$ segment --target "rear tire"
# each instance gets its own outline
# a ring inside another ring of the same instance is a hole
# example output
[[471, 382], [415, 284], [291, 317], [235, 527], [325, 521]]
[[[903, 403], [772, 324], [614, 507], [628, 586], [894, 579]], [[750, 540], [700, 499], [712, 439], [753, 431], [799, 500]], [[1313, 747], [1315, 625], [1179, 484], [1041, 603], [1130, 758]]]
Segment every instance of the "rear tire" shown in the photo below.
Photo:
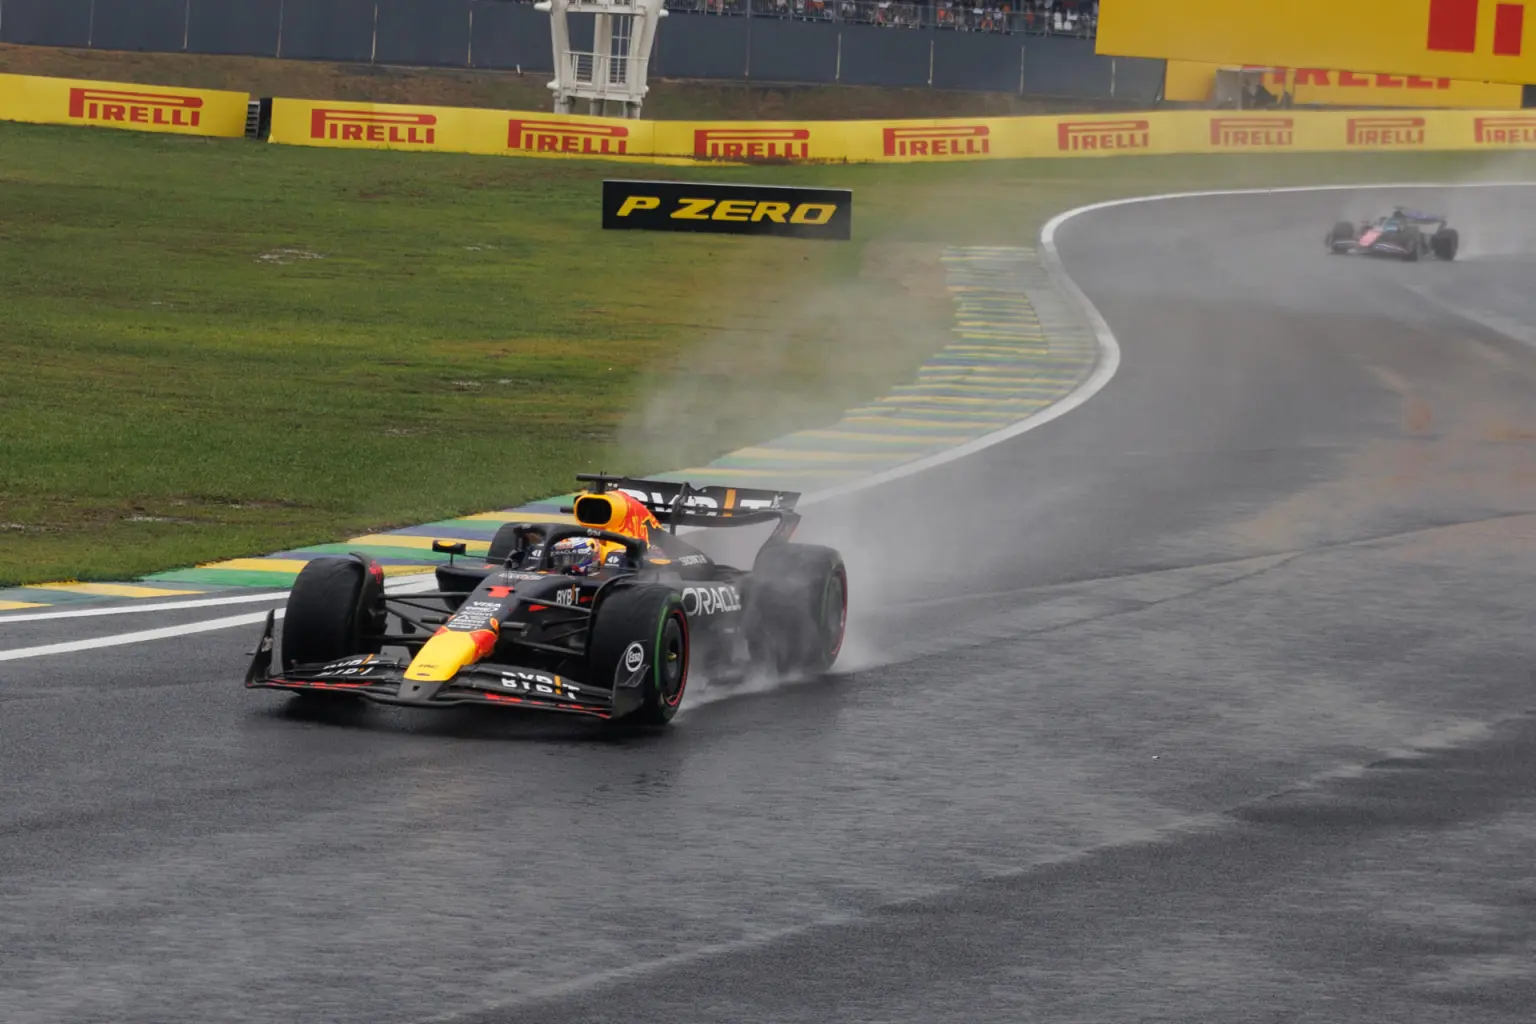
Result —
[[305, 565], [296, 578], [288, 598], [282, 634], [281, 661], [285, 671], [302, 664], [326, 663], [360, 653], [378, 653], [380, 645], [363, 643], [365, 632], [382, 632], [382, 589], [374, 582], [367, 566], [359, 559], [347, 556], [329, 556], [314, 559]]
[[[615, 686], [643, 668], [645, 673], [639, 684], [643, 689], [642, 706], [627, 717], [642, 724], [664, 725], [678, 713], [686, 690], [690, 650], [687, 620], [680, 595], [668, 585], [639, 585], [623, 587], [604, 599], [593, 614], [588, 655], [589, 679], [597, 686]], [[639, 664], [635, 664], [637, 647]]]
[[759, 553], [745, 597], [744, 629], [752, 658], [783, 677], [812, 678], [826, 673], [836, 661], [845, 637], [847, 616], [847, 572], [841, 556], [831, 548], [811, 545], [783, 544], [766, 547]]
[[1431, 236], [1430, 245], [1431, 250], [1438, 259], [1446, 261], [1453, 261], [1459, 249], [1459, 234], [1455, 229], [1443, 228]]

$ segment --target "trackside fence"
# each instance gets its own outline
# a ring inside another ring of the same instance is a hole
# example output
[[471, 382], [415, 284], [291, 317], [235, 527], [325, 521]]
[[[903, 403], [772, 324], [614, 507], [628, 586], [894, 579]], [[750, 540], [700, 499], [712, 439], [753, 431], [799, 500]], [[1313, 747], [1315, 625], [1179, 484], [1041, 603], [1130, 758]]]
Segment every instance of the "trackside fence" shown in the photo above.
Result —
[[[1089, 25], [1080, 16], [1060, 23], [1033, 12], [1032, 5], [940, 3], [934, 6], [867, 0], [785, 0], [781, 11], [778, 0], [677, 0], [675, 15], [665, 19], [650, 58], [651, 77], [795, 84], [850, 84], [980, 91], [1151, 105], [1162, 87], [1164, 61], [1097, 56]], [[549, 15], [512, 0], [0, 0], [0, 42], [123, 51], [241, 55], [361, 63], [553, 72]], [[573, 50], [591, 51], [591, 16], [573, 16]]]

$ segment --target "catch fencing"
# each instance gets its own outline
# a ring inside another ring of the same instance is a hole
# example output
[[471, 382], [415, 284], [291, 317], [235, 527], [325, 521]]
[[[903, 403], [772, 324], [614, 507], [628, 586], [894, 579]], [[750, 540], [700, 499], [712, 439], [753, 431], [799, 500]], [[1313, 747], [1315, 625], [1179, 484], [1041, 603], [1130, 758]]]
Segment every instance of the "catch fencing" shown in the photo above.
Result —
[[[705, 14], [680, 11], [662, 22], [650, 61], [651, 78], [708, 79], [790, 84], [846, 84], [979, 91], [1148, 105], [1159, 97], [1164, 61], [1098, 56], [1080, 21], [1058, 29], [1026, 12], [1007, 12], [981, 5], [924, 7], [866, 0], [786, 0], [782, 13], [776, 0], [733, 0], [735, 16], [708, 13], [709, 0], [678, 0], [705, 5]], [[0, 0], [0, 42], [109, 50], [244, 55], [348, 62], [553, 72], [549, 15], [512, 0]], [[572, 49], [590, 51], [591, 17], [572, 16]]]

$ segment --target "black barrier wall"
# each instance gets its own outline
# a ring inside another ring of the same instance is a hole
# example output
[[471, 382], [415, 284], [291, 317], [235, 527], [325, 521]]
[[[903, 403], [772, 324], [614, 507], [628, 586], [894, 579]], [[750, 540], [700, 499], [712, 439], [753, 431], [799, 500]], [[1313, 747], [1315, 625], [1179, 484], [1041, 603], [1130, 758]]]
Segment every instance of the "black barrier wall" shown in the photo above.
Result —
[[[366, 63], [552, 71], [549, 15], [510, 0], [0, 0], [0, 42], [134, 51], [233, 54]], [[673, 13], [660, 24], [649, 76], [794, 84], [851, 84], [987, 91], [1150, 104], [1160, 96], [1164, 62], [1095, 55], [1092, 40], [1058, 36], [1018, 35]], [[572, 39], [590, 38], [590, 16]]]

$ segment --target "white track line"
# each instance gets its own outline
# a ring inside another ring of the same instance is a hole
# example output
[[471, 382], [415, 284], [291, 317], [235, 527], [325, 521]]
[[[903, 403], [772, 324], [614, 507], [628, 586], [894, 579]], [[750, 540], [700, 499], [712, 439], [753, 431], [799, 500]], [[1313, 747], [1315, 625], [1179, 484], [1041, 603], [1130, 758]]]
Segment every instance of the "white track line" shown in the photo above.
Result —
[[[0, 651], [0, 662], [27, 659], [158, 640], [263, 622], [268, 612], [262, 611], [148, 630]], [[435, 589], [434, 575], [422, 574], [421, 576], [398, 577], [385, 581], [388, 593], [404, 595]], [[286, 597], [285, 592], [262, 595], [267, 598]], [[276, 618], [284, 617], [285, 609], [275, 609]], [[172, 608], [189, 606], [171, 604]]]
[[285, 609], [276, 609], [136, 632], [0, 651], [0, 662], [34, 658], [151, 641], [263, 622], [270, 613], [282, 618]]

